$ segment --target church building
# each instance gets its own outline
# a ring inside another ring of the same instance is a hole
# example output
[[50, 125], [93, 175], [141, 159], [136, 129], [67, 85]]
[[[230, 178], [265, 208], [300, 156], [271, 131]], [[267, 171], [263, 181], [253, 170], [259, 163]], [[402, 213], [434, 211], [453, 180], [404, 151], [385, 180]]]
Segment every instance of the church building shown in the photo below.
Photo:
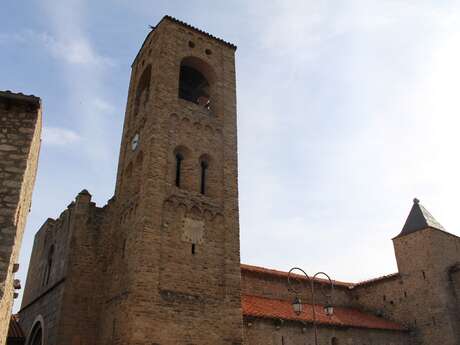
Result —
[[[329, 301], [319, 293], [314, 302], [309, 294], [307, 278], [297, 275], [291, 277], [296, 283], [305, 285], [302, 312], [294, 312], [292, 304], [294, 296], [287, 286], [287, 273], [240, 263], [235, 66], [236, 46], [169, 16], [165, 16], [147, 36], [133, 63], [121, 143], [114, 196], [102, 207], [96, 206], [87, 190], [82, 190], [56, 219], [48, 218], [36, 234], [21, 308], [17, 318], [25, 337], [25, 345], [299, 345], [314, 344], [314, 333], [316, 328], [319, 344], [376, 345], [430, 344], [460, 345], [460, 238], [448, 233], [416, 199], [402, 232], [393, 239], [398, 268], [396, 273], [360, 283], [333, 281], [332, 313], [327, 313], [324, 307]], [[328, 281], [315, 278], [314, 286], [328, 288]]]

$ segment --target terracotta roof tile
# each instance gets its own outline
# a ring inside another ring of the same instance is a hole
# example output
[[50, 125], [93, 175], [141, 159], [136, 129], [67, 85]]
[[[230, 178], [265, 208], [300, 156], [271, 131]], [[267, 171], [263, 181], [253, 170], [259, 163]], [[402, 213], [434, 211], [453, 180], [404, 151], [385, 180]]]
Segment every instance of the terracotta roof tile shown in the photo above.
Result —
[[[246, 272], [263, 274], [266, 275], [275, 276], [281, 278], [288, 278], [288, 272], [280, 271], [261, 267], [244, 264], [241, 264], [241, 269], [242, 273]], [[353, 283], [344, 282], [340, 281], [332, 280], [335, 287], [344, 287], [349, 288], [353, 287]], [[292, 274], [292, 276], [298, 279], [303, 280], [307, 279], [305, 276], [297, 274]], [[319, 283], [328, 283], [327, 279], [317, 278], [314, 280]]]
[[203, 34], [214, 40], [223, 44], [235, 50], [237, 49], [237, 46], [218, 37], [214, 36], [207, 32], [200, 29], [180, 20], [173, 17], [169, 15], [165, 15], [158, 23], [156, 26], [149, 25], [151, 31], [147, 35], [143, 42], [141, 47], [133, 61], [133, 65], [136, 61], [139, 55], [146, 43], [150, 35], [154, 33], [156, 29], [163, 21], [168, 20], [187, 28], [201, 34]]
[[400, 277], [400, 274], [398, 273], [394, 273], [386, 275], [380, 277], [374, 278], [359, 282], [355, 284], [354, 284], [353, 288], [362, 286], [369, 285], [380, 282], [386, 280], [398, 278]]
[[[304, 304], [303, 312], [297, 316], [292, 309], [291, 301], [275, 299], [270, 299], [256, 296], [242, 295], [242, 305], [243, 315], [251, 317], [277, 319], [308, 322], [313, 322], [312, 305], [308, 304]], [[387, 330], [402, 331], [407, 331], [405, 327], [397, 323], [369, 314], [360, 311], [356, 309], [339, 307], [334, 307], [334, 314], [330, 317], [325, 314], [322, 305], [315, 305], [315, 311], [318, 324], [343, 327], [350, 327]]]
[[237, 46], [233, 44], [222, 39], [212, 35], [207, 32], [193, 26], [187, 23], [177, 19], [169, 15], [165, 15], [161, 21], [160, 22], [165, 19], [169, 19], [169, 20], [188, 28], [197, 32], [205, 35], [213, 39], [230, 47], [235, 50], [237, 49]]

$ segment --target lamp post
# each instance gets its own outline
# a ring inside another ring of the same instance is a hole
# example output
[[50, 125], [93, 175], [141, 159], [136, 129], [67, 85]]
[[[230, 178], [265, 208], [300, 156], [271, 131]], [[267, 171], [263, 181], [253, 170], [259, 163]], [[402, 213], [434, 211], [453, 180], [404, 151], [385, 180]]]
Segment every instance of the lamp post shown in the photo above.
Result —
[[322, 272], [318, 272], [311, 277], [302, 269], [298, 267], [293, 267], [295, 268], [290, 269], [288, 275], [288, 289], [296, 294], [295, 298], [292, 303], [293, 310], [297, 315], [301, 314], [303, 309], [303, 305], [301, 300], [299, 296], [299, 292], [293, 288], [292, 280], [297, 279], [292, 277], [293, 271], [301, 271], [310, 283], [310, 290], [312, 302], [312, 307], [313, 323], [314, 333], [315, 345], [318, 345], [318, 336], [316, 320], [315, 299], [315, 291], [314, 282], [318, 276], [322, 275], [326, 277], [329, 283], [331, 290], [331, 295], [324, 294], [324, 288], [321, 289], [322, 293], [327, 297], [327, 302], [324, 307], [324, 311], [327, 316], [332, 316], [334, 311], [333, 312], [333, 307], [330, 301], [334, 286], [332, 281], [326, 273]]

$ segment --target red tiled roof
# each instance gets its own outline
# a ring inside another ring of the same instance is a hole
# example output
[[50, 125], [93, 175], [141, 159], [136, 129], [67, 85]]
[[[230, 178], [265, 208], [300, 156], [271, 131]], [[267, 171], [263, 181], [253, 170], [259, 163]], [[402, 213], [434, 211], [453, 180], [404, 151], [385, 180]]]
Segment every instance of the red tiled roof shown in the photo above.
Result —
[[[242, 305], [243, 315], [252, 317], [277, 319], [309, 322], [313, 322], [312, 305], [308, 304], [304, 304], [303, 310], [300, 315], [296, 315], [292, 309], [291, 301], [272, 299], [256, 296], [242, 295]], [[405, 327], [397, 323], [369, 314], [360, 311], [356, 309], [339, 307], [334, 307], [334, 314], [330, 317], [325, 314], [322, 305], [315, 305], [316, 317], [318, 324], [345, 327], [350, 327], [401, 331], [407, 330]]]
[[[288, 272], [281, 271], [255, 266], [245, 264], [241, 264], [241, 269], [242, 273], [245, 272], [249, 272], [269, 275], [287, 279], [288, 275]], [[350, 288], [353, 287], [353, 283], [344, 282], [340, 281], [332, 280], [334, 286]], [[297, 279], [304, 280], [308, 279], [304, 276], [299, 274], [292, 274], [292, 277], [295, 277]], [[328, 283], [327, 279], [317, 278], [314, 280], [319, 283]]]
[[16, 315], [12, 315], [10, 321], [8, 332], [8, 338], [23, 338], [25, 337], [23, 332], [18, 322], [18, 319]]
[[356, 283], [353, 287], [358, 287], [380, 282], [386, 280], [400, 277], [399, 273], [393, 273], [391, 274], [385, 275], [380, 277], [374, 278]]

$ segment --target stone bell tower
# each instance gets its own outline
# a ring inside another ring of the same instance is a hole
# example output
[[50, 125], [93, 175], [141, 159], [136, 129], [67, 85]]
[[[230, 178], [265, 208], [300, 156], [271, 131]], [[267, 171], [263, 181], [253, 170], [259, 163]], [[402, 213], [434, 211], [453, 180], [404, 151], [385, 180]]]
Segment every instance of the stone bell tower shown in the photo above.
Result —
[[235, 76], [235, 46], [166, 15], [147, 37], [133, 64], [120, 153], [115, 196], [113, 203], [112, 250], [108, 271], [110, 276], [100, 336], [114, 344], [214, 344], [242, 344], [241, 324], [239, 232], [238, 207], [236, 103]]

